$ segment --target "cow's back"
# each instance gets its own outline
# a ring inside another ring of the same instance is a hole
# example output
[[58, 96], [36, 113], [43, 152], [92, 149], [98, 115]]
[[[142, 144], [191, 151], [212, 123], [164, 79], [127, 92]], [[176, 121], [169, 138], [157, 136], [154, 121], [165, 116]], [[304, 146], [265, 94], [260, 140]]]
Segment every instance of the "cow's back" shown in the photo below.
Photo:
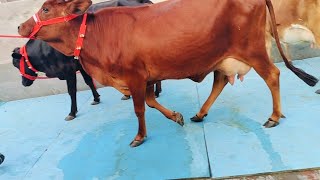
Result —
[[278, 25], [290, 25], [293, 23], [298, 23], [300, 20], [305, 19], [305, 10], [306, 6], [305, 5], [304, 0], [272, 0], [272, 2], [276, 16], [276, 20]]
[[[274, 6], [278, 28], [279, 33], [282, 40], [286, 42], [290, 42], [290, 40], [286, 40], [286, 34], [290, 28], [293, 30], [297, 28], [303, 32], [310, 33], [307, 31], [311, 31], [314, 35], [315, 40], [318, 45], [320, 42], [320, 28], [319, 24], [320, 20], [320, 3], [316, 0], [271, 0]], [[308, 41], [309, 37], [301, 37], [301, 41]], [[297, 24], [303, 27], [295, 26], [291, 26]], [[305, 27], [308, 30], [304, 30]]]
[[[204, 0], [200, 3], [196, 0], [172, 0], [161, 6], [160, 4], [150, 7], [150, 10], [145, 9], [141, 13], [143, 18], [135, 24], [135, 42], [140, 43], [133, 46], [141, 49], [136, 50], [145, 54], [139, 54], [142, 59], [146, 59], [146, 63], [149, 68], [156, 69], [154, 76], [160, 77], [162, 71], [167, 71], [170, 67], [175, 66], [177, 78], [185, 72], [186, 66], [190, 67], [190, 76], [199, 73], [195, 66], [202, 66], [205, 74], [211, 71], [213, 67], [222, 57], [232, 56], [232, 52], [236, 54], [243, 50], [248, 44], [242, 40], [256, 37], [255, 33], [264, 31], [264, 24], [255, 24], [263, 22], [260, 18], [264, 18], [265, 0], [250, 0], [246, 1], [230, 0]], [[158, 59], [147, 59], [150, 55], [153, 57], [158, 57]], [[144, 13], [148, 13], [149, 17], [143, 15]]]

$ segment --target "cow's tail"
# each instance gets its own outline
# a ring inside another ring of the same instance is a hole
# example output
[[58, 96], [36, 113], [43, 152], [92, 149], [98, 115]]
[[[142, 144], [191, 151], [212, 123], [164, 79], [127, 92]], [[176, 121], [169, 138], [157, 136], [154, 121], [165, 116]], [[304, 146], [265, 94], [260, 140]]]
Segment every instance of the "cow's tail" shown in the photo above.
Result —
[[272, 3], [271, 4], [271, 0], [266, 0], [266, 3], [270, 14], [272, 30], [276, 43], [276, 44], [281, 55], [287, 68], [291, 70], [294, 73], [301, 79], [310, 86], [314, 86], [317, 84], [318, 80], [318, 79], [311, 75], [298, 68], [297, 68], [290, 62], [288, 60], [284, 53], [280, 43], [279, 37], [276, 26], [276, 22], [275, 15]]

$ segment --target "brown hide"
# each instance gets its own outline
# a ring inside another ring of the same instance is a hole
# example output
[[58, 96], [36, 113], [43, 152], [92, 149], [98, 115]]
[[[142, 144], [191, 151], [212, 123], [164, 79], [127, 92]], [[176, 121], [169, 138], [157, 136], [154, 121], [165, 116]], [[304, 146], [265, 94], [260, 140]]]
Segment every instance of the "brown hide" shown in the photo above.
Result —
[[[222, 90], [226, 82], [226, 72], [239, 67], [225, 66], [225, 60], [240, 62], [242, 66], [252, 66], [266, 82], [271, 91], [273, 99], [273, 112], [270, 118], [270, 123], [266, 127], [272, 127], [279, 121], [281, 115], [279, 84], [279, 71], [269, 59], [265, 48], [266, 0], [200, 0], [170, 0], [161, 3], [132, 8], [108, 8], [89, 15], [87, 22], [87, 31], [80, 57], [81, 64], [88, 73], [102, 84], [114, 87], [125, 94], [132, 94], [135, 112], [139, 121], [139, 132], [130, 146], [136, 146], [141, 144], [146, 136], [145, 115], [145, 102], [151, 107], [158, 109], [168, 118], [183, 126], [183, 120], [181, 114], [165, 108], [155, 100], [152, 86], [155, 82], [166, 79], [178, 79], [189, 78], [199, 82], [210, 72], [215, 71], [215, 88], [209, 98], [210, 102], [204, 105], [207, 110]], [[43, 27], [38, 33], [36, 37], [45, 41], [66, 55], [72, 55], [82, 17], [82, 16], [72, 21]], [[85, 10], [85, 6], [92, 2], [87, 0], [71, 0], [67, 1], [47, 0], [42, 7], [49, 9], [49, 13], [39, 12], [40, 19], [45, 20], [55, 17], [64, 16], [68, 13], [78, 13]], [[20, 25], [19, 34], [27, 36], [31, 33], [34, 23], [33, 18]], [[305, 74], [294, 68], [294, 71], [304, 78]], [[293, 65], [287, 64], [289, 68], [293, 69]]]

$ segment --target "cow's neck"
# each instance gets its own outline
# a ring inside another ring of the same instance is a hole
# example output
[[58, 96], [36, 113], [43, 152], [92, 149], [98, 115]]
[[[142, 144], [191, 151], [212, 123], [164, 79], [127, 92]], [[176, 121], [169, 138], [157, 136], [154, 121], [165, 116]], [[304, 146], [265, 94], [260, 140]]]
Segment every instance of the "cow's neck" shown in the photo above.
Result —
[[[109, 13], [107, 10], [103, 16], [103, 12], [98, 14], [88, 15], [87, 25], [87, 29], [80, 56], [82, 59], [86, 59], [86, 61], [97, 61], [100, 59], [104, 59], [105, 62], [111, 60], [115, 60], [119, 58], [119, 55], [123, 49], [121, 47], [125, 42], [126, 34], [122, 31], [126, 31], [126, 27], [129, 25], [125, 22], [122, 22], [115, 17], [111, 15], [105, 15]], [[117, 22], [116, 25], [111, 22]]]
[[[118, 16], [114, 16], [112, 10], [105, 10], [98, 13], [88, 15], [87, 24], [87, 29], [84, 40], [80, 55], [80, 62], [85, 70], [100, 83], [104, 85], [112, 85], [113, 81], [109, 78], [114, 75], [114, 71], [117, 71], [115, 67], [117, 67], [113, 65], [119, 64], [120, 58], [124, 56], [127, 52], [129, 48], [122, 48], [127, 42], [127, 29], [130, 25], [126, 19], [122, 17]], [[110, 69], [110, 71], [106, 71], [102, 69]]]
[[117, 49], [113, 48], [113, 45], [109, 44], [113, 39], [117, 39], [119, 43], [120, 39], [115, 38], [117, 32], [110, 32], [115, 28], [108, 28], [110, 27], [109, 22], [109, 18], [105, 16], [97, 15], [90, 15], [88, 16], [87, 25], [86, 38], [84, 39], [83, 48], [81, 53], [81, 57], [94, 58], [100, 58], [101, 54], [105, 54], [100, 52], [100, 51], [104, 51], [105, 52], [110, 50], [111, 47], [112, 51], [116, 50]]
[[82, 16], [79, 16], [79, 17], [73, 20], [68, 23], [66, 23], [65, 28], [61, 34], [60, 36], [53, 40], [45, 40], [48, 44], [62, 53], [68, 56], [73, 56], [73, 55], [75, 48], [75, 43], [78, 35], [80, 24], [81, 24]]
[[[92, 76], [96, 78], [99, 82], [105, 85], [109, 85], [109, 79], [107, 79], [106, 74], [108, 72], [102, 72], [100, 67], [107, 68], [118, 61], [124, 50], [121, 48], [123, 44], [127, 42], [127, 28], [133, 20], [129, 17], [125, 17], [113, 16], [111, 11], [107, 11], [103, 12], [101, 10], [99, 14], [88, 14], [87, 23], [87, 29], [84, 40], [80, 55], [80, 62], [85, 70]], [[66, 24], [63, 34], [54, 41], [47, 41], [50, 45], [59, 51], [68, 56], [72, 56], [75, 49], [75, 45], [78, 35], [80, 27], [82, 20], [82, 16], [73, 20]], [[104, 78], [102, 79], [97, 79], [102, 77], [102, 73]]]

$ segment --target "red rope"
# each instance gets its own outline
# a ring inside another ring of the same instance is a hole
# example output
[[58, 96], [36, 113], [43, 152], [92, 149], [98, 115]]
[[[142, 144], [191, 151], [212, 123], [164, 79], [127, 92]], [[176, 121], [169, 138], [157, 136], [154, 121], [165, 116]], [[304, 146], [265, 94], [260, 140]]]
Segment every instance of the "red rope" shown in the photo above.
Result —
[[17, 35], [0, 35], [0, 38], [25, 38], [30, 39], [34, 39], [36, 38], [31, 38]]

